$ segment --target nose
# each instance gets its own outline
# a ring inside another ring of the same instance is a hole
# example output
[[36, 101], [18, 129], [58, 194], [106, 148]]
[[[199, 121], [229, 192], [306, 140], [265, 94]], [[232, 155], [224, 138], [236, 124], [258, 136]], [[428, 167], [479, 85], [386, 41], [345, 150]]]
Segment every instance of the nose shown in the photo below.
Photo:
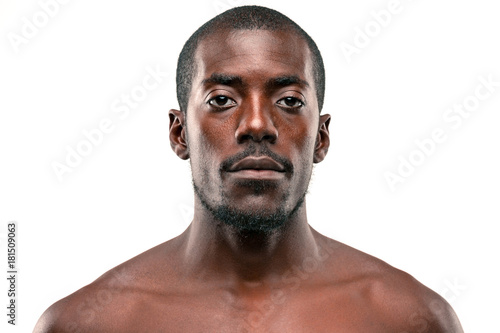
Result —
[[271, 107], [267, 106], [262, 101], [255, 101], [255, 103], [250, 103], [245, 107], [241, 108], [241, 115], [239, 121], [238, 127], [235, 133], [235, 136], [238, 143], [242, 143], [248, 140], [256, 142], [268, 141], [270, 143], [275, 143], [278, 137], [278, 131], [275, 126], [271, 112], [272, 112]]

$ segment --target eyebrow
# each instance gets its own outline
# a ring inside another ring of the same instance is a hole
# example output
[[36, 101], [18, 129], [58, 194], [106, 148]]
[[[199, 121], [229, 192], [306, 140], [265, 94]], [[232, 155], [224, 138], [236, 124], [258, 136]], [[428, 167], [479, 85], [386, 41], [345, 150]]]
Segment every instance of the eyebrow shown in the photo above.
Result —
[[208, 78], [207, 78], [202, 81], [202, 85], [218, 84], [222, 85], [231, 86], [242, 86], [244, 85], [243, 80], [241, 77], [242, 76], [224, 74], [222, 73], [214, 73]]
[[[233, 75], [221, 73], [212, 73], [211, 76], [201, 81], [202, 85], [206, 85], [217, 84], [229, 86], [245, 86], [245, 84], [242, 77], [237, 75]], [[309, 83], [295, 75], [284, 75], [282, 76], [275, 77], [266, 81], [265, 86], [267, 90], [279, 88], [288, 86], [293, 85], [298, 85], [304, 87], [310, 87]]]
[[309, 83], [306, 81], [294, 75], [284, 75], [286, 76], [281, 76], [269, 79], [266, 83], [265, 85], [267, 89], [279, 88], [288, 86], [293, 85], [298, 85], [304, 87], [310, 87]]

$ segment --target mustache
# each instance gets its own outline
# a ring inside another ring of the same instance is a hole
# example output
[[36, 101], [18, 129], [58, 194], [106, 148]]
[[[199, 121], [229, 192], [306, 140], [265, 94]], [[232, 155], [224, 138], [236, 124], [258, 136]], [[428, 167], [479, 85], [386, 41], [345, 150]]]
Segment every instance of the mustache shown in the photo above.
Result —
[[293, 173], [294, 169], [293, 165], [290, 160], [270, 150], [267, 145], [261, 145], [257, 148], [257, 144], [251, 144], [244, 150], [224, 160], [221, 164], [219, 171], [223, 172], [227, 172], [234, 164], [247, 157], [252, 156], [258, 157], [262, 156], [266, 156], [282, 164], [284, 168], [284, 172]]

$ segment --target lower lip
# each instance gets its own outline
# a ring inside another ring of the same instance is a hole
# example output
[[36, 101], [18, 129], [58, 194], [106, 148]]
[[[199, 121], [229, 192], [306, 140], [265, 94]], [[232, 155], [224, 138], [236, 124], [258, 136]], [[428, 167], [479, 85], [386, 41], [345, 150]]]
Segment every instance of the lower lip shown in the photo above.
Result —
[[283, 178], [285, 174], [285, 172], [281, 172], [273, 170], [267, 170], [249, 169], [245, 169], [243, 170], [236, 171], [232, 172], [229, 172], [229, 174], [235, 177], [249, 179], [259, 179], [266, 180], [264, 179], [273, 180], [277, 180]]

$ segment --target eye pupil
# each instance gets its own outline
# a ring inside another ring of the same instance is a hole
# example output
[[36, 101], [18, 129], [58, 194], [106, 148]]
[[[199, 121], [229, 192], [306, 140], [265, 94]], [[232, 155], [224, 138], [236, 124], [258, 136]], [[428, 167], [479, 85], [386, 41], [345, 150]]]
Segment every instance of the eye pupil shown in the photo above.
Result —
[[285, 99], [285, 103], [286, 105], [291, 107], [296, 105], [296, 101], [297, 102], [295, 98], [291, 97], [286, 97]]
[[228, 98], [224, 96], [217, 96], [215, 99], [216, 104], [220, 106], [222, 106], [226, 104], [228, 100]]

